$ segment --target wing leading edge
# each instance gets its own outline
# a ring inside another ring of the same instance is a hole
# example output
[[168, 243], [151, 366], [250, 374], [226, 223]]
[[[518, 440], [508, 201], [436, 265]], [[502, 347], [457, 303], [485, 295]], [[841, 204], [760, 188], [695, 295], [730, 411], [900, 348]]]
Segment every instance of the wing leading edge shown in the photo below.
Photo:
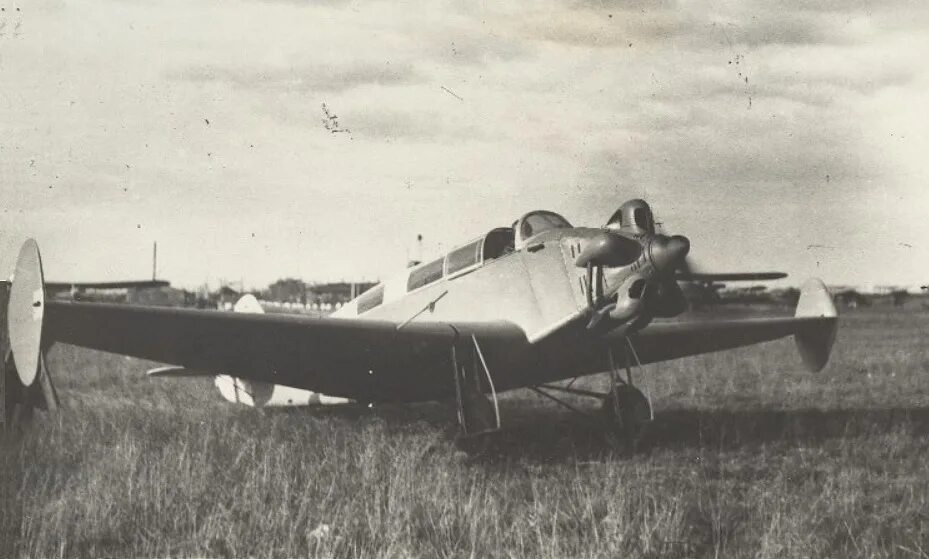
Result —
[[[173, 364], [190, 369], [285, 385], [363, 401], [410, 401], [435, 399], [453, 394], [450, 349], [458, 340], [476, 335], [494, 369], [506, 376], [533, 363], [524, 374], [501, 380], [505, 390], [540, 383], [550, 364], [574, 354], [557, 339], [534, 348], [521, 328], [509, 322], [470, 323], [412, 322], [399, 329], [397, 323], [381, 320], [314, 318], [290, 315], [263, 315], [201, 310], [88, 303], [48, 302], [45, 311], [44, 345], [56, 341]], [[739, 347], [793, 335], [807, 368], [816, 371], [825, 365], [835, 338], [837, 316], [828, 291], [820, 281], [812, 280], [805, 285], [794, 317], [654, 322], [631, 338], [640, 362], [648, 363]], [[573, 364], [565, 362], [561, 374], [590, 374], [604, 369], [598, 359], [585, 349]], [[626, 342], [620, 334], [606, 334], [605, 342], [620, 349]]]
[[522, 330], [508, 322], [450, 324], [438, 322], [412, 322], [400, 328], [395, 322], [357, 319], [315, 318], [290, 315], [262, 315], [203, 310], [90, 303], [48, 302], [45, 311], [43, 344], [60, 342], [177, 365], [192, 370], [220, 373], [367, 401], [431, 399], [453, 389], [449, 351], [457, 339], [473, 334], [488, 342], [491, 348], [517, 348], [528, 343]]
[[[746, 346], [794, 335], [799, 340], [819, 336], [822, 331], [834, 330], [836, 318], [822, 317], [784, 317], [780, 318], [769, 318], [683, 322], [653, 323], [630, 339], [640, 360], [644, 364]], [[803, 359], [809, 369], [818, 370], [825, 366], [825, 361]], [[622, 345], [622, 337], [613, 337], [612, 342]]]
[[[813, 372], [821, 370], [827, 362], [836, 336], [837, 324], [837, 312], [827, 288], [819, 279], [811, 279], [804, 284], [794, 316], [761, 318], [697, 320], [653, 323], [631, 338], [640, 360], [644, 363], [654, 362], [750, 345], [793, 335], [805, 366]], [[611, 339], [612, 343], [625, 343], [621, 336], [615, 334]]]

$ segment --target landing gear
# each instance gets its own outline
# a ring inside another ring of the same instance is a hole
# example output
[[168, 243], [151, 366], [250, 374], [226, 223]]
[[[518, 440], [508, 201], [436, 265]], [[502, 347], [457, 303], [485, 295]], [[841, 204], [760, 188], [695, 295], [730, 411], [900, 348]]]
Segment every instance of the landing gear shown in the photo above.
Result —
[[610, 423], [616, 433], [634, 446], [641, 440], [649, 424], [654, 418], [650, 397], [635, 387], [632, 371], [632, 357], [641, 371], [641, 364], [630, 339], [625, 337], [625, 379], [622, 378], [615, 362], [612, 347], [608, 351], [608, 359], [610, 366], [611, 389], [608, 395], [603, 398], [602, 411], [606, 420]]
[[[476, 336], [471, 335], [471, 344], [465, 343], [453, 345], [451, 349], [451, 355], [456, 393], [457, 415], [462, 438], [470, 438], [500, 430], [501, 426], [501, 417], [494, 383]], [[484, 393], [484, 386], [489, 387], [490, 398]]]
[[36, 381], [30, 386], [24, 386], [21, 381], [11, 352], [7, 351], [6, 357], [0, 364], [0, 431], [9, 430], [28, 424], [33, 417], [35, 409], [40, 409], [53, 414], [59, 410], [60, 404], [59, 398], [51, 378], [49, 369], [44, 354], [40, 355], [39, 362], [39, 369], [36, 375]]
[[[622, 377], [614, 361], [612, 348], [608, 350], [608, 360], [610, 367], [610, 390], [605, 393], [573, 388], [574, 381], [565, 386], [545, 384], [529, 388], [535, 392], [583, 416], [596, 418], [606, 425], [608, 430], [634, 449], [641, 440], [654, 416], [649, 396], [635, 386], [632, 371], [633, 357], [637, 367], [642, 368], [631, 341], [626, 337], [625, 357], [625, 378]], [[582, 396], [596, 398], [601, 402], [599, 417], [594, 416], [553, 395], [552, 392], [562, 392]]]
[[624, 441], [635, 445], [640, 441], [652, 419], [651, 405], [645, 395], [635, 387], [628, 384], [623, 384], [613, 387], [610, 392], [603, 397], [601, 408], [601, 415], [608, 427]]

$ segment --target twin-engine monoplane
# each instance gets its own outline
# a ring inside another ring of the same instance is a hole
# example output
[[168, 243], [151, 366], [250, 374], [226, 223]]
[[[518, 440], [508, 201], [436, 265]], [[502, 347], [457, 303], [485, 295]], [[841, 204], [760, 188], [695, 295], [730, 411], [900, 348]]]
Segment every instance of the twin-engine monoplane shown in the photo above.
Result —
[[[496, 228], [434, 260], [409, 268], [368, 290], [327, 318], [265, 314], [250, 300], [234, 313], [214, 311], [45, 300], [40, 255], [35, 241], [27, 240], [20, 253], [12, 281], [8, 312], [12, 356], [7, 361], [23, 388], [34, 384], [46, 351], [57, 341], [172, 364], [153, 373], [158, 376], [214, 376], [228, 399], [258, 406], [293, 403], [343, 402], [373, 403], [448, 400], [455, 402], [462, 434], [469, 435], [500, 429], [502, 422], [497, 397], [502, 392], [525, 387], [555, 398], [558, 391], [599, 398], [613, 426], [633, 437], [653, 417], [650, 401], [634, 384], [632, 370], [645, 364], [794, 336], [804, 364], [815, 372], [825, 366], [836, 334], [837, 318], [831, 297], [819, 279], [805, 283], [794, 316], [741, 319], [680, 319], [688, 304], [677, 280], [708, 281], [783, 277], [779, 274], [696, 275], [687, 267], [688, 238], [656, 233], [652, 211], [642, 199], [626, 202], [601, 228], [574, 227], [558, 213], [531, 211], [509, 227]], [[555, 383], [603, 372], [609, 373], [612, 388], [604, 394]]]

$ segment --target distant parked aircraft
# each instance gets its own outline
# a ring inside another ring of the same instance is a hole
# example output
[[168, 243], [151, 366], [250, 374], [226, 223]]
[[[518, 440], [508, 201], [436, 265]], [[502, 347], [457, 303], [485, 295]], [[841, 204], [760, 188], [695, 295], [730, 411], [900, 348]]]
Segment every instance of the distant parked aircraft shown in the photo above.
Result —
[[[170, 287], [170, 282], [165, 280], [129, 280], [127, 281], [95, 282], [47, 282], [43, 283], [46, 293], [67, 292], [81, 291], [91, 289], [103, 290], [114, 289], [131, 289], [154, 288]], [[1, 283], [9, 285], [10, 281], [4, 280]]]

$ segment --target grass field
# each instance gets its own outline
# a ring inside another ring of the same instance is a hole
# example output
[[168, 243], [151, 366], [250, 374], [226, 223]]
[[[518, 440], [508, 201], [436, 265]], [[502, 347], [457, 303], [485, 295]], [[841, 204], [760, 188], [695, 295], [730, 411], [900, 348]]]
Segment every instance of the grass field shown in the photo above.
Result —
[[[65, 409], [58, 420], [40, 419], [22, 439], [5, 441], [4, 468], [20, 468], [21, 493], [6, 497], [5, 510], [18, 512], [20, 554], [27, 557], [128, 556], [286, 557], [307, 556], [474, 557], [929, 557], [929, 311], [872, 308], [844, 314], [831, 364], [817, 376], [803, 372], [791, 340], [647, 367], [657, 418], [643, 448], [631, 456], [588, 422], [532, 395], [516, 391], [502, 403], [505, 431], [489, 440], [483, 453], [464, 453], [453, 443], [453, 409], [437, 404], [372, 409], [258, 411], [225, 403], [209, 381], [146, 380], [146, 362], [64, 346], [56, 347], [49, 356]], [[593, 377], [587, 385], [606, 383]]]

